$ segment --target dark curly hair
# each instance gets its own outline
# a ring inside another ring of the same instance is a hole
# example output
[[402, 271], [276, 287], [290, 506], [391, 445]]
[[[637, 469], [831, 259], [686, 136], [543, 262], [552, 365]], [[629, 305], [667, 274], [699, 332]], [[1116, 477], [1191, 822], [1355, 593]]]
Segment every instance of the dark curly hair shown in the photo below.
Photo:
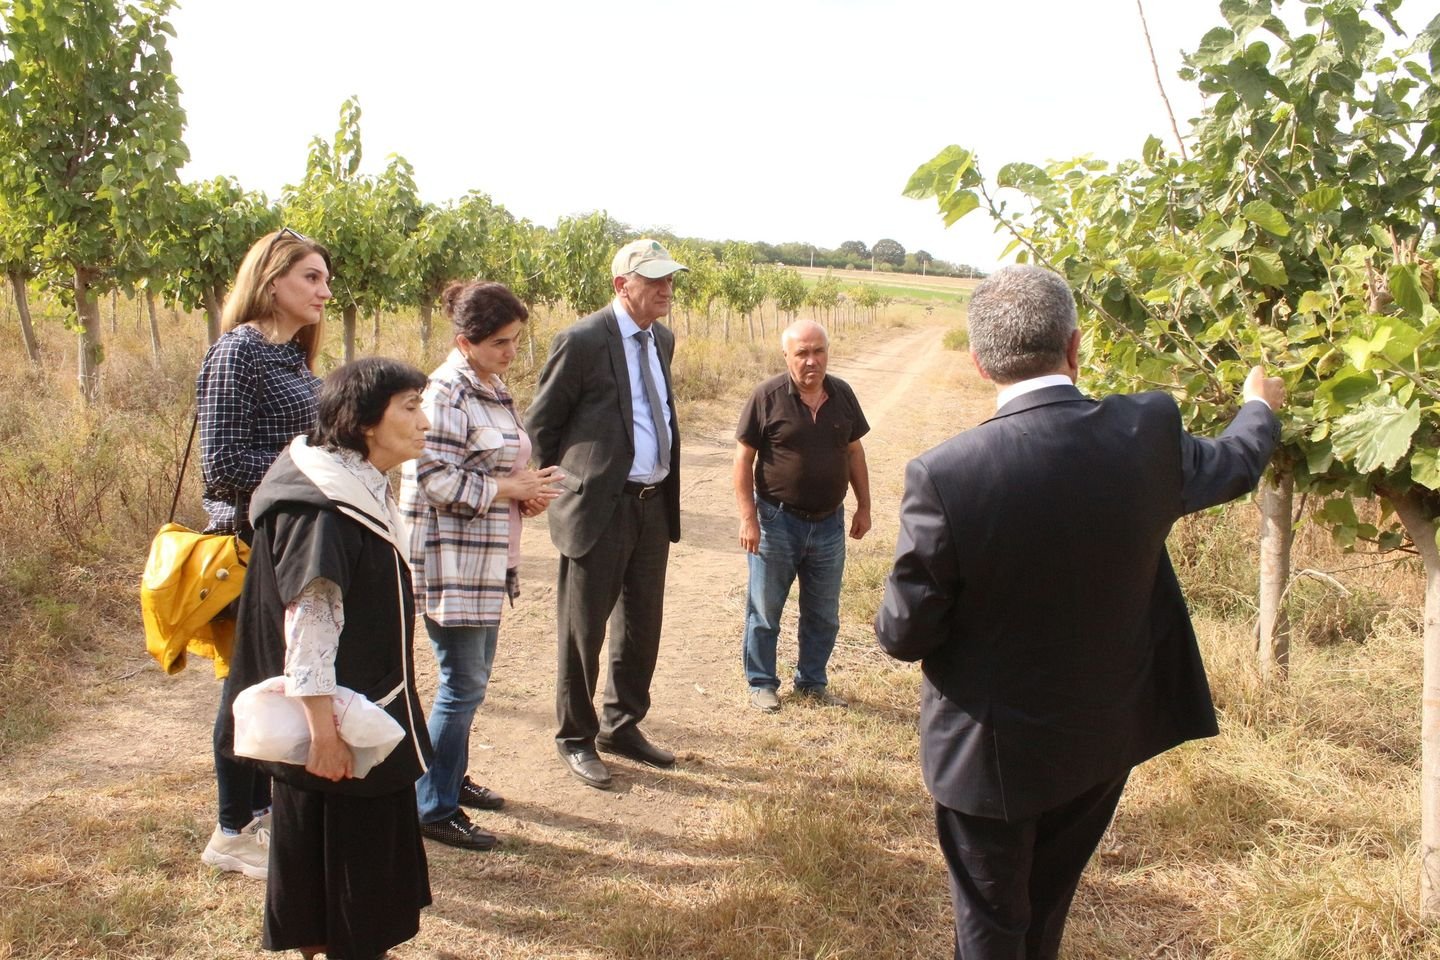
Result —
[[428, 381], [424, 373], [407, 363], [383, 357], [367, 357], [339, 367], [325, 378], [319, 395], [316, 424], [306, 437], [310, 445], [350, 449], [368, 457], [370, 452], [365, 437], [365, 431], [381, 422], [393, 396], [407, 391], [424, 389]]
[[510, 289], [501, 283], [489, 281], [454, 281], [447, 286], [440, 297], [444, 313], [451, 318], [455, 333], [464, 336], [469, 342], [478, 344], [512, 322], [528, 320], [529, 310]]

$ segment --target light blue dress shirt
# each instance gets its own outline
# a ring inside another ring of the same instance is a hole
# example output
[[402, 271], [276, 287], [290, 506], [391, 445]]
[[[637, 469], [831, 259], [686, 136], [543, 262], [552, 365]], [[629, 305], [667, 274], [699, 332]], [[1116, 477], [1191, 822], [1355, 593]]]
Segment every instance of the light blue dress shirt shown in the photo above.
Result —
[[[658, 444], [649, 408], [649, 403], [639, 371], [640, 346], [634, 335], [641, 330], [617, 298], [613, 305], [625, 351], [631, 399], [635, 456], [628, 476], [629, 480], [646, 484], [660, 483], [668, 474], [670, 463], [658, 464]], [[672, 402], [658, 353], [658, 342], [654, 339], [652, 326], [648, 353], [651, 373], [658, 393], [665, 408], [662, 417], [672, 449], [673, 445], [670, 410]]]

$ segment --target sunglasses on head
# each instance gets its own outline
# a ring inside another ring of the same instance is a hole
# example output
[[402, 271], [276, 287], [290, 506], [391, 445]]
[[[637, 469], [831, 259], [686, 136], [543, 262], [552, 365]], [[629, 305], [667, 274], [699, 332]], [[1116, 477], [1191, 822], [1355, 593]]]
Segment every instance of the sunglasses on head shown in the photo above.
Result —
[[268, 243], [262, 258], [262, 263], [266, 263], [276, 244], [283, 237], [288, 236], [299, 242], [306, 243], [314, 243], [310, 238], [288, 227], [281, 227]]

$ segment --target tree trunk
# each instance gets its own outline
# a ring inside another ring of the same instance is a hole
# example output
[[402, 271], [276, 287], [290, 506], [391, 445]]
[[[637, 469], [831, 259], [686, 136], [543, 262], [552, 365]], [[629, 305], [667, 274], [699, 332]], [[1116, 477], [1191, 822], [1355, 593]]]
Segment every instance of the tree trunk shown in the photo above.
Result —
[[432, 333], [433, 304], [428, 301], [422, 301], [419, 306], [420, 334], [421, 355], [422, 361], [428, 360]]
[[1290, 578], [1291, 549], [1293, 540], [1293, 474], [1289, 469], [1277, 467], [1272, 476], [1262, 480], [1259, 489], [1260, 531], [1258, 657], [1262, 679], [1285, 681], [1288, 677], [1291, 632], [1286, 595]]
[[342, 310], [344, 353], [344, 362], [349, 363], [355, 358], [355, 340], [358, 309], [354, 304], [348, 304]]
[[1440, 515], [1440, 502], [1435, 494], [1413, 486], [1403, 494], [1379, 491], [1395, 510], [1423, 563], [1426, 584], [1422, 633], [1423, 663], [1422, 699], [1421, 841], [1420, 908], [1422, 919], [1433, 921], [1440, 918], [1440, 547], [1437, 543], [1437, 519]]
[[147, 287], [145, 293], [145, 306], [148, 312], [150, 338], [154, 365], [158, 367], [161, 361], [161, 343], [155, 295], [152, 289]]
[[1426, 583], [1422, 634], [1423, 660], [1422, 704], [1421, 849], [1420, 907], [1422, 918], [1431, 921], [1440, 918], [1440, 547], [1437, 543], [1437, 520], [1440, 510], [1436, 494], [1413, 487], [1404, 494], [1394, 495], [1382, 491], [1398, 515], [1423, 562]]
[[202, 290], [202, 298], [207, 320], [207, 337], [210, 344], [216, 343], [221, 334], [221, 298], [216, 288], [209, 287]]
[[11, 271], [7, 276], [13, 292], [27, 356], [31, 364], [38, 367], [41, 363], [40, 353], [37, 340], [34, 333], [28, 301], [28, 291], [25, 277], [17, 271]]
[[379, 342], [381, 331], [380, 310], [378, 306], [372, 311], [372, 335], [371, 352], [378, 352], [379, 348]]
[[110, 330], [112, 337], [118, 335], [118, 289], [112, 290], [111, 305]]
[[74, 286], [77, 312], [82, 328], [80, 336], [77, 369], [79, 386], [82, 397], [87, 404], [97, 402], [100, 390], [100, 367], [103, 357], [100, 308], [90, 289], [99, 275], [99, 271], [89, 267], [77, 266], [74, 270]]

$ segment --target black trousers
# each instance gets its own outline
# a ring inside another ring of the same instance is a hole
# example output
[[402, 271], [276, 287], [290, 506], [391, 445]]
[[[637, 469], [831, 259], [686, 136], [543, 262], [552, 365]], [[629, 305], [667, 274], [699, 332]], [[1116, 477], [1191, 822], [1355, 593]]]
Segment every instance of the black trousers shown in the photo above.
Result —
[[[650, 686], [657, 660], [663, 615], [663, 600], [670, 542], [664, 496], [656, 495], [643, 499], [622, 493], [608, 528], [591, 551], [582, 557], [561, 556], [557, 588], [558, 674], [557, 683], [558, 744], [593, 747], [597, 733], [624, 735], [645, 717], [650, 707]], [[598, 685], [600, 657], [608, 620], [610, 634], [609, 667], [601, 717], [597, 717], [593, 700]]]
[[949, 869], [956, 931], [955, 960], [1054, 960], [1058, 957], [1065, 921], [1081, 875], [1112, 818], [1128, 776], [1129, 770], [1119, 778], [1098, 785], [1061, 805], [1030, 819], [1013, 822], [961, 813], [936, 803], [938, 839]]

